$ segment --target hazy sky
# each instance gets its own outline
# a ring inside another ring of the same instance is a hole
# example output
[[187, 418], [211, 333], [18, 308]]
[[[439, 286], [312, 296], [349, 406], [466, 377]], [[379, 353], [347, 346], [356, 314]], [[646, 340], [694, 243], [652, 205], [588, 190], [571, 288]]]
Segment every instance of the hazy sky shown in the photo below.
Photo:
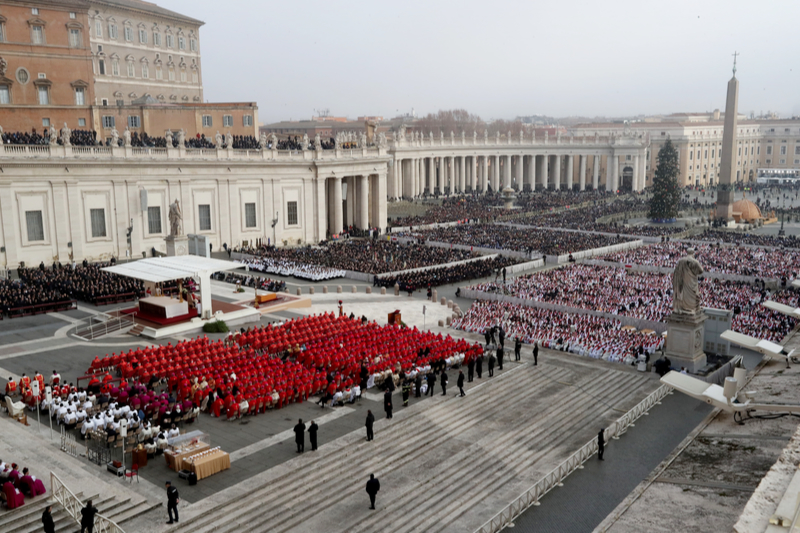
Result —
[[461, 107], [486, 119], [536, 114], [555, 116], [612, 116], [724, 109], [725, 85], [731, 75], [732, 53], [739, 50], [740, 112], [775, 110], [782, 115], [800, 115], [800, 47], [796, 23], [800, 18], [800, 3], [796, 0], [668, 0], [544, 1], [430, 0], [374, 1], [154, 0], [158, 4], [206, 22], [200, 32], [205, 98], [210, 101], [257, 101], [261, 122], [310, 118], [316, 109], [328, 108], [336, 116], [381, 115], [388, 118], [415, 108], [418, 114]]

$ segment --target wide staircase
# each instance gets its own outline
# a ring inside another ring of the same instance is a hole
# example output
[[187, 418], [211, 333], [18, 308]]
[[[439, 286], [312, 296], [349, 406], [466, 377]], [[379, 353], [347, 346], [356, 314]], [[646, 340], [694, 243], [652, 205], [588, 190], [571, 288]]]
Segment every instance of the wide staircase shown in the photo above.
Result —
[[[531, 485], [655, 388], [657, 383], [641, 374], [597, 366], [572, 365], [560, 363], [518, 367], [493, 378], [470, 391], [466, 397], [439, 397], [404, 410], [397, 409], [394, 419], [376, 421], [374, 442], [365, 442], [363, 429], [321, 446], [318, 452], [307, 453], [195, 504], [183, 511], [180, 525], [170, 530], [183, 533], [264, 531], [431, 532], [472, 532]], [[369, 500], [364, 487], [371, 472], [382, 481], [377, 501], [378, 511], [368, 511]], [[450, 372], [452, 386], [458, 374]]]

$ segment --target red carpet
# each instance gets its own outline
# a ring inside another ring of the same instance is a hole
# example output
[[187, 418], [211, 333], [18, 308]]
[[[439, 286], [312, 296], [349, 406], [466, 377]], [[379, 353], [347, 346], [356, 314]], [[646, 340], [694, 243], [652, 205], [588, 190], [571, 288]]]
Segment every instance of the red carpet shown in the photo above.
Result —
[[188, 314], [171, 318], [162, 318], [139, 311], [137, 307], [120, 311], [124, 314], [135, 314], [137, 320], [141, 320], [151, 322], [162, 326], [166, 326], [184, 322], [198, 316], [197, 310], [191, 307]]

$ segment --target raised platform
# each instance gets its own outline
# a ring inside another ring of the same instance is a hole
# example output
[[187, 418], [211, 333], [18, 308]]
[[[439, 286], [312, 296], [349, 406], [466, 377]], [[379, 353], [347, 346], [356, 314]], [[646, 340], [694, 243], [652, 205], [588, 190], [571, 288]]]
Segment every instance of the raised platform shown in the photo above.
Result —
[[181, 323], [182, 322], [188, 321], [198, 316], [197, 310], [193, 308], [190, 308], [187, 314], [170, 318], [163, 318], [136, 308], [131, 308], [120, 311], [123, 314], [131, 314], [135, 315], [137, 323], [146, 323], [159, 326], [167, 326]]
[[[216, 300], [212, 300], [212, 309], [215, 315], [209, 320], [201, 319], [197, 314], [197, 310], [191, 309], [189, 315], [167, 319], [141, 313], [141, 311], [136, 312], [136, 323], [144, 326], [141, 335], [153, 339], [197, 333], [201, 331], [204, 323], [222, 320], [230, 327], [259, 321], [261, 315], [258, 310], [236, 303], [230, 303]], [[122, 312], [129, 313], [136, 310], [130, 309]]]

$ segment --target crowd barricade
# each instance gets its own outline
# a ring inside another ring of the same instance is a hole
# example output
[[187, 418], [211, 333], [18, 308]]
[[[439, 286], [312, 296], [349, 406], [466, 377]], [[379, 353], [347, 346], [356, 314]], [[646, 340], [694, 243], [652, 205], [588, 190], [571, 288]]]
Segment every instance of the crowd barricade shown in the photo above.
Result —
[[77, 300], [72, 299], [59, 302], [55, 302], [25, 306], [10, 307], [8, 310], [8, 314], [9, 318], [29, 316], [73, 309], [77, 309]]
[[[433, 241], [426, 241], [425, 244], [430, 247], [449, 248], [477, 252], [475, 253], [490, 254], [495, 254], [526, 259], [532, 257], [527, 254], [528, 253], [504, 249], [493, 248], [464, 245]], [[535, 252], [531, 255], [533, 256], [542, 255]]]
[[473, 262], [492, 259], [498, 257], [497, 253], [489, 255], [458, 261], [426, 267], [415, 268], [381, 274], [376, 276], [380, 279], [397, 276], [410, 273], [440, 269]]
[[454, 222], [436, 223], [410, 226], [394, 227], [390, 228], [389, 233], [397, 233], [424, 230], [455, 226], [465, 223], [461, 221], [456, 221]]
[[96, 297], [91, 303], [96, 306], [106, 305], [127, 302], [135, 300], [137, 298], [137, 294], [133, 292], [128, 293], [118, 294], [112, 294], [104, 296]]
[[634, 327], [638, 330], [643, 329], [651, 329], [660, 334], [667, 330], [667, 325], [662, 322], [654, 321], [633, 317], [555, 304], [500, 294], [470, 289], [464, 289], [462, 292], [462, 297], [470, 299], [497, 301], [573, 314], [581, 314], [595, 316], [619, 321], [624, 326], [630, 326]]
[[544, 266], [544, 260], [540, 259], [535, 260], [526, 262], [508, 266], [506, 271], [510, 274], [518, 274], [530, 270], [534, 270], [540, 268]]
[[643, 240], [639, 239], [638, 240], [630, 241], [604, 247], [597, 248], [556, 256], [548, 256], [548, 263], [552, 261], [558, 264], [560, 264], [568, 262], [570, 254], [576, 260], [588, 258], [600, 255], [604, 255], [621, 251], [638, 248], [644, 246]]

